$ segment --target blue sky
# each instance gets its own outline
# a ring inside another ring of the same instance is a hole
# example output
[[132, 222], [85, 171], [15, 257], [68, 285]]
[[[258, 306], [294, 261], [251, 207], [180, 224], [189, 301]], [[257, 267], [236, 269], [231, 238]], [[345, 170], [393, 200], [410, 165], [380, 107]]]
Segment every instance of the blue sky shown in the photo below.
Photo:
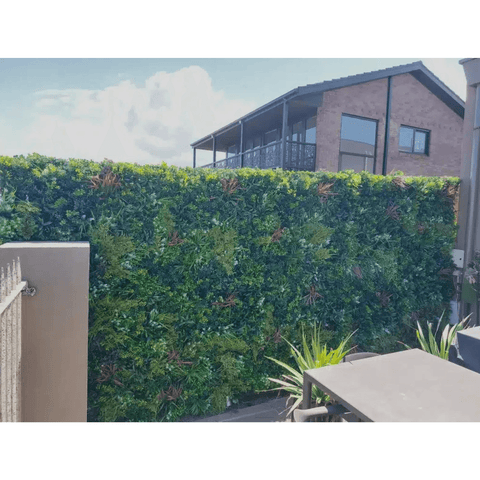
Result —
[[[0, 102], [3, 107], [0, 117], [0, 153], [9, 155], [35, 152], [65, 158], [70, 157], [91, 158], [98, 161], [106, 157], [118, 161], [128, 161], [142, 163], [157, 163], [162, 161], [179, 166], [190, 165], [192, 154], [188, 144], [297, 86], [412, 62], [418, 58], [370, 59], [183, 59], [1, 59]], [[465, 81], [462, 67], [458, 63], [458, 59], [421, 59], [431, 70], [461, 97], [465, 98]]]
[[[298, 86], [370, 71], [420, 60], [464, 100], [465, 96], [465, 76], [457, 58], [447, 59], [396, 58], [390, 59], [332, 59], [226, 58], [204, 59], [197, 58], [137, 59], [64, 59], [58, 58], [44, 59], [0, 58], [0, 154], [7, 155], [38, 153], [61, 158], [89, 158], [97, 161], [106, 158], [143, 164], [163, 162], [179, 166], [192, 165], [190, 143]], [[199, 152], [199, 163], [210, 161], [211, 154]]]

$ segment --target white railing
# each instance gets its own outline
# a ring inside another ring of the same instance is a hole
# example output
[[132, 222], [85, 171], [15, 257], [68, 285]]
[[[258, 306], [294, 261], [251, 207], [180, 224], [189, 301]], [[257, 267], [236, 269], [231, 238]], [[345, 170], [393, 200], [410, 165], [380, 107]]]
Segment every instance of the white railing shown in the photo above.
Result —
[[0, 285], [0, 422], [21, 422], [21, 348], [22, 290], [26, 289], [28, 282], [21, 280], [21, 270], [19, 257], [16, 262], [12, 261], [12, 268], [7, 263], [6, 276], [3, 267], [1, 268]]

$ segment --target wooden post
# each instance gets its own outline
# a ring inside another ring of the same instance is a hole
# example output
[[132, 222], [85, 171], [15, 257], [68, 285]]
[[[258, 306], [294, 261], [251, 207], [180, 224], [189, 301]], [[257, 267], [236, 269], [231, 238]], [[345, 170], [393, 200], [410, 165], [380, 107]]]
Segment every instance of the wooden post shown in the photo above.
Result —
[[21, 345], [21, 311], [22, 293], [28, 283], [21, 281], [21, 269], [19, 257], [12, 262], [12, 269], [8, 263], [6, 277], [2, 266], [0, 279], [1, 283], [0, 316], [0, 422], [17, 422], [21, 421]]
[[[21, 377], [22, 373], [22, 350], [21, 346], [22, 324], [22, 298], [19, 296], [16, 301], [17, 313], [16, 311], [17, 323], [16, 339], [17, 343], [16, 350], [17, 350], [16, 365], [17, 370], [16, 373], [17, 382], [16, 389], [16, 420], [21, 423], [22, 419], [22, 395], [21, 391], [22, 381]], [[21, 271], [20, 258], [17, 256], [17, 286], [22, 282]]]
[[196, 168], [196, 149], [194, 146], [193, 151], [193, 168]]

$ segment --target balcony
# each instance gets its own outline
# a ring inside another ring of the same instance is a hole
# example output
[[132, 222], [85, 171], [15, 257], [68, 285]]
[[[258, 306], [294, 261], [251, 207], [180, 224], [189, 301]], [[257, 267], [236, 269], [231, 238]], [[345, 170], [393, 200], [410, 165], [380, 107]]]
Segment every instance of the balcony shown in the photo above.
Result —
[[[243, 167], [267, 169], [281, 168], [282, 160], [282, 141], [277, 141], [266, 146], [258, 147], [243, 153]], [[316, 145], [311, 143], [303, 143], [290, 141], [286, 141], [286, 150], [285, 170], [315, 171], [316, 149]], [[236, 169], [242, 167], [241, 162], [242, 153], [203, 166], [199, 168], [219, 168]]]

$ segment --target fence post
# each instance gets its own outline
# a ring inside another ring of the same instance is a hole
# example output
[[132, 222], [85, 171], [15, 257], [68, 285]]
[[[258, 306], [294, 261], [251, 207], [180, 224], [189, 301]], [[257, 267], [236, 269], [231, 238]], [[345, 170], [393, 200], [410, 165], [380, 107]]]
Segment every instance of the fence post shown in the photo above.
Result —
[[6, 276], [3, 265], [0, 270], [0, 378], [0, 413], [2, 422], [16, 422], [21, 421], [21, 398], [20, 394], [21, 388], [20, 382], [21, 368], [21, 310], [22, 294], [27, 282], [21, 282], [20, 262], [17, 257], [17, 261], [12, 260], [12, 269], [10, 263], [6, 263]]

